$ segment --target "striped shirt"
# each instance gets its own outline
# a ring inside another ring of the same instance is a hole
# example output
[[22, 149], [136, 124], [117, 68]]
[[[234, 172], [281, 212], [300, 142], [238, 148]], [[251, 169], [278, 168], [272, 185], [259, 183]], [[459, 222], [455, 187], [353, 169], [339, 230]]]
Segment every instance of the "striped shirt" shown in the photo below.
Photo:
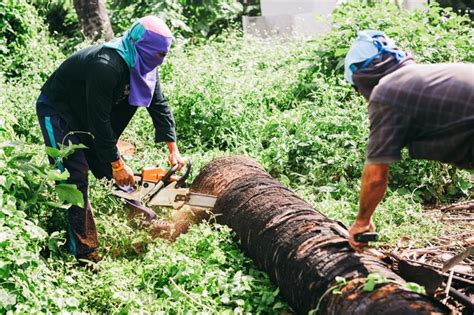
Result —
[[399, 161], [401, 157], [401, 151], [403, 147], [408, 147], [410, 158], [434, 160], [453, 164], [465, 168], [474, 168], [474, 64], [410, 64], [383, 77], [370, 95], [369, 104], [370, 135], [367, 156], [367, 163], [389, 163]]

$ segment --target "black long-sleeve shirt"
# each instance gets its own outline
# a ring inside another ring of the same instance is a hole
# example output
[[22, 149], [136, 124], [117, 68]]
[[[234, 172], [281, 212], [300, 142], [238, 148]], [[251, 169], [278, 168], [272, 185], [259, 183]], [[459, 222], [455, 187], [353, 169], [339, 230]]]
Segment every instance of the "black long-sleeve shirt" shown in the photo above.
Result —
[[[76, 53], [63, 62], [59, 68], [53, 73], [41, 89], [56, 110], [67, 123], [71, 130], [78, 130], [91, 132], [94, 136], [93, 145], [99, 158], [104, 161], [111, 162], [121, 157], [116, 146], [118, 136], [114, 131], [112, 124], [111, 115], [120, 115], [119, 109], [127, 102], [128, 107], [128, 94], [130, 78], [129, 70], [124, 60], [115, 50], [98, 45], [84, 49]], [[161, 91], [158, 79], [152, 101], [147, 109], [152, 119], [155, 130], [155, 142], [170, 141], [176, 141], [175, 124], [171, 110]]]

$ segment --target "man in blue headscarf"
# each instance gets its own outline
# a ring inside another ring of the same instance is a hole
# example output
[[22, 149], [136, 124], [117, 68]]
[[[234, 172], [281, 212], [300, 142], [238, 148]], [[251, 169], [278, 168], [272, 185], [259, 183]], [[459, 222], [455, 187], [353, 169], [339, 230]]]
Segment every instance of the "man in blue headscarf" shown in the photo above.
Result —
[[366, 30], [359, 32], [345, 59], [345, 79], [353, 85], [369, 102], [370, 132], [366, 163], [363, 170], [358, 215], [349, 232], [351, 246], [358, 251], [368, 244], [356, 242], [353, 238], [355, 234], [374, 230], [372, 215], [385, 194], [388, 182], [389, 164], [401, 160], [401, 148], [408, 147], [410, 158], [434, 160], [452, 164], [462, 168], [474, 169], [474, 64], [416, 64], [410, 55], [401, 50], [383, 33], [379, 31]]
[[97, 233], [88, 198], [88, 174], [89, 168], [96, 177], [114, 179], [119, 186], [134, 185], [133, 171], [122, 160], [116, 144], [118, 139], [138, 108], [143, 106], [149, 112], [155, 128], [155, 142], [166, 142], [169, 150], [169, 160], [172, 165], [177, 164], [181, 167], [183, 162], [176, 144], [175, 123], [169, 106], [162, 94], [156, 70], [162, 63], [171, 46], [172, 36], [171, 32], [164, 22], [155, 16], [147, 16], [138, 20], [125, 35], [111, 42], [81, 50], [64, 61], [43, 86], [36, 107], [41, 129], [47, 146], [56, 147], [63, 142], [82, 143], [90, 149], [78, 150], [62, 161], [49, 159], [61, 169], [69, 171], [70, 177], [66, 182], [77, 185], [84, 198], [84, 207], [73, 206], [68, 209], [68, 249], [75, 257], [95, 261], [99, 260], [96, 250], [98, 246]]

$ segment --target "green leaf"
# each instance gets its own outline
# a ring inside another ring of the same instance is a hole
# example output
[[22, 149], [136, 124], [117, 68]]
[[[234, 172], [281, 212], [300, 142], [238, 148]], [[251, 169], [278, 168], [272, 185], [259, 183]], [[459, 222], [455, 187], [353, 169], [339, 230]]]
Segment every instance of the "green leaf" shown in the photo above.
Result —
[[286, 186], [290, 186], [291, 181], [288, 177], [283, 174], [281, 174], [280, 177], [280, 182]]
[[70, 175], [70, 174], [67, 169], [63, 172], [58, 171], [60, 170], [49, 170], [47, 173], [47, 175], [48, 179], [56, 181], [62, 181], [68, 179]]
[[59, 146], [60, 150], [60, 157], [63, 158], [67, 157], [72, 154], [78, 149], [87, 149], [87, 147], [81, 143], [77, 144], [73, 144], [70, 140], [69, 143], [70, 144], [64, 145], [60, 144]]
[[336, 57], [345, 56], [347, 53], [349, 49], [347, 48], [337, 48], [336, 50], [335, 48], [334, 56]]
[[382, 275], [378, 273], [370, 273], [367, 277], [366, 282], [363, 289], [364, 291], [369, 292], [373, 291], [376, 285], [379, 284], [390, 282], [389, 280]]
[[0, 279], [5, 279], [9, 277], [10, 275], [10, 264], [6, 262], [0, 262]]
[[426, 296], [426, 292], [425, 287], [413, 282], [407, 282], [405, 286], [406, 289], [419, 294], [425, 294]]
[[[49, 236], [47, 243], [47, 245], [48, 249], [53, 252], [58, 252], [59, 250], [60, 245], [63, 245], [65, 241], [63, 236], [60, 232], [56, 231]], [[66, 277], [65, 280], [67, 280]]]
[[73, 297], [69, 297], [65, 299], [65, 303], [67, 306], [74, 307], [78, 307], [80, 303], [79, 302], [76, 298]]
[[60, 150], [56, 148], [50, 147], [46, 147], [46, 151], [47, 155], [53, 158], [56, 158], [60, 156], [61, 154]]
[[54, 208], [60, 208], [65, 209], [69, 208], [68, 206], [61, 203], [49, 201], [47, 201], [46, 204]]
[[468, 195], [470, 190], [471, 190], [472, 186], [472, 184], [470, 182], [466, 181], [463, 179], [459, 179], [458, 186], [465, 195]]
[[371, 279], [367, 279], [367, 280], [363, 288], [363, 291], [368, 292], [372, 292], [374, 289], [376, 284], [375, 280]]
[[0, 232], [0, 247], [5, 241], [5, 244], [7, 240], [8, 242], [8, 237], [9, 235], [5, 232]]
[[61, 200], [68, 203], [82, 207], [84, 206], [84, 202], [82, 193], [78, 190], [76, 185], [74, 184], [58, 184], [55, 188], [57, 194], [60, 199]]
[[0, 148], [14, 147], [22, 145], [22, 143], [18, 141], [5, 141], [7, 142], [0, 143]]
[[342, 294], [341, 288], [339, 287], [336, 288], [332, 290], [332, 294], [337, 295]]
[[9, 293], [9, 292], [2, 288], [0, 288], [0, 301], [2, 301], [2, 305], [5, 307], [7, 306], [16, 304], [16, 296], [12, 294]]
[[336, 276], [335, 281], [336, 279], [337, 283], [344, 285], [348, 283], [347, 282], [345, 278], [344, 277]]

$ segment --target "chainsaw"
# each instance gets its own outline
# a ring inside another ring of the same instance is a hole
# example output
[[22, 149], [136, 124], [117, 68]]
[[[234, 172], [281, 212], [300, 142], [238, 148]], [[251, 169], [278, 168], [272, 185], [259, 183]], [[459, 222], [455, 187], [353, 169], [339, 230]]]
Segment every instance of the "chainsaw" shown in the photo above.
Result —
[[186, 180], [189, 176], [191, 169], [191, 162], [187, 162], [186, 169], [184, 176], [178, 176], [175, 174], [178, 168], [178, 164], [174, 165], [167, 171], [162, 167], [148, 167], [143, 169], [141, 173], [134, 174], [137, 182], [137, 188], [116, 186], [112, 192], [113, 195], [123, 198], [127, 204], [140, 211], [145, 215], [146, 220], [150, 222], [155, 219], [157, 215], [154, 210], [150, 208], [154, 206], [161, 207], [171, 207], [175, 209], [179, 209], [185, 205], [192, 207], [197, 207], [209, 209], [213, 208], [217, 198], [214, 196], [190, 192], [189, 188], [185, 188], [186, 184]]

